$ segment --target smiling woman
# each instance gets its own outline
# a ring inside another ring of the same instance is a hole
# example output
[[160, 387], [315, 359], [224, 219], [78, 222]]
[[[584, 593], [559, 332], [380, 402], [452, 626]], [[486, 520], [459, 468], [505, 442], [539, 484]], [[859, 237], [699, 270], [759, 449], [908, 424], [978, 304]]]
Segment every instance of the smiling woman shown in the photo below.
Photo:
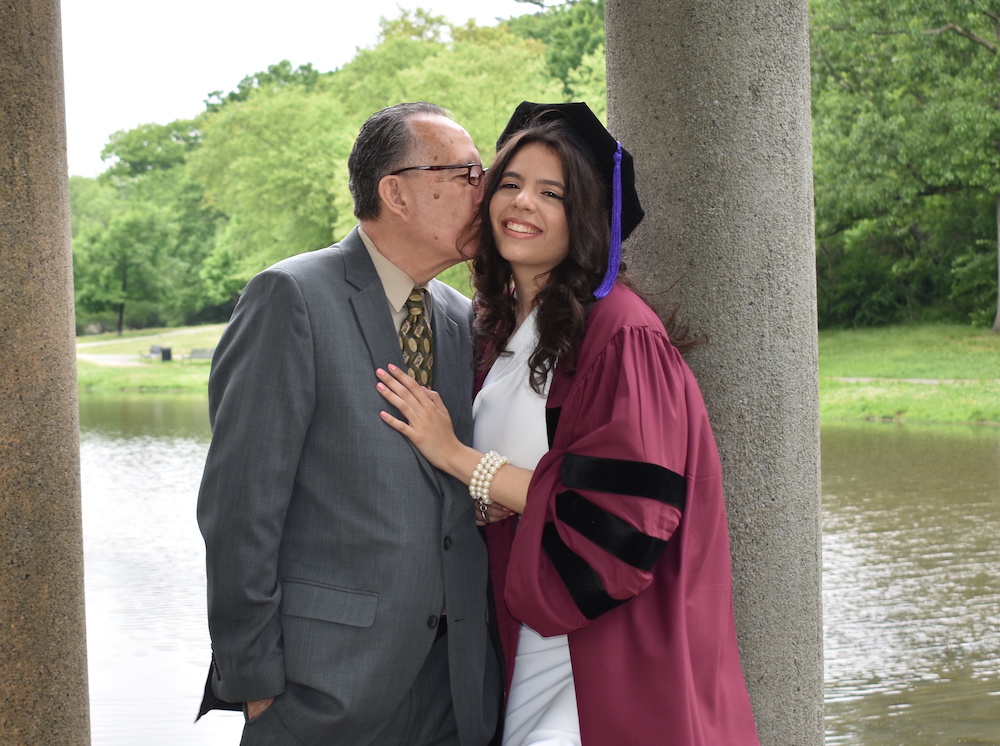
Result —
[[557, 152], [541, 144], [530, 144], [517, 152], [508, 164], [490, 201], [489, 214], [499, 253], [510, 265], [518, 292], [519, 305], [518, 324], [525, 318], [550, 271], [561, 263], [569, 253], [569, 230], [564, 203], [565, 187], [561, 160]]
[[477, 292], [476, 351], [481, 380], [473, 408], [474, 432], [472, 447], [457, 439], [440, 398], [394, 367], [378, 370], [378, 390], [403, 418], [381, 411], [382, 420], [409, 438], [430, 463], [468, 486], [486, 529], [499, 630], [509, 676], [504, 745], [668, 742], [681, 746], [707, 742], [751, 746], [758, 743], [737, 650], [731, 593], [730, 551], [718, 456], [696, 381], [654, 310], [619, 280], [621, 243], [642, 218], [630, 156], [584, 104], [523, 104], [518, 107], [501, 137], [480, 208], [473, 276]]

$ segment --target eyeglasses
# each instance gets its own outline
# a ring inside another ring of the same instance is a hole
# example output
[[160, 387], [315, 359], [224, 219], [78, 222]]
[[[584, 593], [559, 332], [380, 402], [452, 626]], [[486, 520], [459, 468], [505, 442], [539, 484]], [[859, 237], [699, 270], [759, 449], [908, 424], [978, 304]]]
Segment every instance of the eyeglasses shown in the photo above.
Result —
[[483, 168], [480, 164], [471, 164], [449, 165], [415, 166], [403, 168], [387, 175], [398, 175], [404, 172], [413, 170], [422, 171], [436, 171], [462, 169], [470, 169], [467, 178], [470, 185], [475, 186], [479, 185], [487, 170]]

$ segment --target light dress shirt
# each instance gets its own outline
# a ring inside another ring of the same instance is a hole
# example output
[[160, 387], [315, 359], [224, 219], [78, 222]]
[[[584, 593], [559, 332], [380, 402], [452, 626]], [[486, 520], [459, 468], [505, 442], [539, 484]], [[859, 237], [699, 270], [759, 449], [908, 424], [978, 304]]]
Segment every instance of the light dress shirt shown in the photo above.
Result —
[[[370, 256], [383, 287], [397, 331], [407, 315], [405, 304], [413, 288], [417, 283], [405, 273], [380, 253], [370, 237], [359, 227], [359, 234]], [[424, 285], [425, 289], [425, 314], [430, 324], [433, 312], [433, 295]]]

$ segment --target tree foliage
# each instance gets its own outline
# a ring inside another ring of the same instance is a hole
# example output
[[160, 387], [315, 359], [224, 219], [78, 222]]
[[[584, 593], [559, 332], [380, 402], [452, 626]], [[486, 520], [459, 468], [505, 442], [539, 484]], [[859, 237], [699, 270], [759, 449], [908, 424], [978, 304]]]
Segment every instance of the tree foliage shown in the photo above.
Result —
[[101, 155], [111, 165], [98, 179], [72, 178], [70, 184], [73, 245], [78, 324], [121, 329], [124, 325], [177, 324], [209, 319], [227, 311], [206, 300], [200, 274], [220, 217], [203, 203], [202, 189], [187, 178], [187, 158], [200, 144], [201, 134], [197, 121], [179, 120], [165, 125], [145, 125], [113, 135]]
[[109, 164], [104, 177], [137, 177], [156, 171], [166, 171], [183, 164], [187, 156], [200, 143], [200, 132], [194, 120], [177, 120], [167, 125], [151, 124], [141, 125], [133, 129], [114, 133], [100, 155]]
[[[488, 164], [492, 159], [496, 139], [515, 107], [523, 100], [560, 100], [562, 96], [558, 83], [548, 76], [543, 58], [545, 48], [538, 42], [516, 37], [503, 28], [482, 28], [471, 24], [452, 29], [453, 42], [419, 64], [399, 72], [400, 85], [415, 99], [434, 101], [449, 109], [470, 134]], [[517, 70], [518, 86], [498, 85], [497, 81], [509, 76], [511, 70]]]
[[[425, 10], [405, 11], [381, 22], [379, 40], [337, 71], [325, 72], [283, 61], [243, 78], [231, 92], [211, 92], [199, 117], [113, 133], [102, 153], [109, 167], [97, 180], [74, 177], [70, 184], [79, 325], [112, 326], [224, 321], [245, 282], [260, 269], [285, 256], [329, 245], [354, 225], [345, 164], [360, 125], [374, 111], [402, 100], [431, 100], [447, 107], [468, 130], [488, 163], [508, 114], [522, 100], [586, 100], [601, 118], [605, 118], [604, 0], [526, 1], [538, 10], [491, 27], [452, 24]], [[967, 319], [986, 325], [997, 311], [997, 206], [1000, 195], [1000, 79], [997, 0], [811, 0], [813, 116], [819, 312], [822, 325], [874, 325], [914, 319]], [[447, 274], [455, 285], [467, 289], [462, 267]]]
[[973, 282], [970, 274], [997, 260], [996, 200], [1000, 192], [1000, 121], [996, 14], [977, 0], [903, 0], [873, 4], [859, 0], [813, 0], [812, 13], [813, 117], [820, 320], [825, 325], [871, 325], [910, 319], [967, 317], [980, 324], [996, 310], [996, 271]]
[[[545, 59], [549, 74], [554, 78], [562, 82], [566, 96], [571, 97], [573, 91], [571, 77], [587, 57], [604, 45], [604, 0], [576, 0], [551, 7], [546, 12], [509, 19], [504, 25], [515, 35], [540, 41], [545, 45]], [[527, 0], [519, 0], [544, 7], [546, 3]]]
[[238, 293], [251, 275], [283, 257], [329, 245], [353, 224], [345, 167], [353, 136], [337, 100], [300, 88], [278, 91], [262, 91], [247, 100], [229, 106], [205, 119], [203, 146], [189, 158], [189, 175], [203, 187], [204, 201], [226, 218], [224, 229], [216, 233], [203, 274], [209, 299], [220, 303]]
[[[112, 314], [119, 334], [124, 326], [127, 308], [139, 325], [150, 322], [157, 314], [156, 308], [166, 297], [170, 284], [172, 258], [170, 252], [176, 242], [178, 227], [167, 209], [140, 203], [111, 216], [105, 229], [85, 231], [79, 239], [74, 255], [74, 269], [77, 279], [76, 302], [81, 309], [100, 315]], [[132, 312], [133, 304], [139, 308]]]
[[390, 104], [417, 98], [406, 91], [400, 77], [403, 72], [420, 66], [424, 61], [446, 48], [443, 38], [449, 28], [442, 18], [418, 11], [412, 13], [404, 11], [396, 22], [382, 19], [379, 43], [373, 48], [359, 50], [355, 57], [339, 70], [323, 80], [324, 93], [339, 100], [348, 115], [353, 116], [359, 125], [372, 113]]
[[[445, 105], [468, 130], [488, 163], [507, 116], [520, 100], [586, 101], [605, 118], [604, 0], [522, 0], [538, 10], [491, 27], [449, 24], [444, 18], [418, 8], [381, 21], [378, 42], [332, 73], [281, 61], [242, 79], [231, 92], [210, 92], [200, 116], [113, 133], [101, 154], [109, 168], [97, 179], [71, 178], [70, 187], [78, 324], [105, 327], [224, 321], [248, 278], [281, 257], [324, 246], [342, 236], [354, 223], [347, 185], [347, 158], [359, 127], [372, 112], [398, 101], [424, 99]], [[999, 323], [997, 206], [1000, 202], [1000, 17], [999, 0], [811, 0], [818, 297], [821, 324], [863, 326], [917, 319], [969, 319], [979, 324]], [[461, 266], [446, 275], [467, 291]]]
[[308, 63], [293, 69], [289, 60], [284, 60], [277, 64], [269, 66], [267, 70], [243, 78], [235, 90], [225, 94], [221, 91], [211, 92], [205, 102], [207, 112], [218, 111], [226, 105], [247, 100], [257, 90], [271, 90], [289, 87], [300, 87], [308, 91], [314, 90], [321, 74]]
[[[145, 125], [112, 134], [102, 154], [109, 167], [98, 179], [72, 178], [71, 191], [78, 325], [104, 328], [224, 320], [247, 280], [257, 271], [284, 257], [327, 245], [346, 233], [354, 223], [347, 181], [347, 158], [360, 125], [374, 111], [402, 100], [430, 100], [447, 107], [469, 131], [488, 162], [493, 152], [494, 141], [513, 108], [522, 100], [563, 100], [584, 92], [599, 111], [603, 109], [603, 2], [580, 0], [547, 8], [539, 2], [539, 12], [495, 27], [456, 26], [425, 10], [404, 11], [381, 22], [378, 42], [334, 72], [318, 72], [310, 63], [295, 68], [286, 60], [243, 78], [232, 91], [208, 93], [205, 111], [195, 119]], [[461, 267], [449, 273], [454, 285], [469, 289]], [[514, 70], [518, 85], [502, 85]]]

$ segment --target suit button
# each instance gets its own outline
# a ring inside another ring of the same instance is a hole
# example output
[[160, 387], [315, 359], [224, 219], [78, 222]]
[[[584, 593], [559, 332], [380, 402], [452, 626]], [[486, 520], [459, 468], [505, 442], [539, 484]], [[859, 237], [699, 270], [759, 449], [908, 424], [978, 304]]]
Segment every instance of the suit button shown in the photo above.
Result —
[[444, 539], [443, 544], [445, 550], [447, 550], [451, 548], [452, 544], [452, 540], [450, 536], [446, 536]]
[[437, 616], [431, 615], [427, 622], [428, 627], [432, 629], [437, 627], [439, 621]]

